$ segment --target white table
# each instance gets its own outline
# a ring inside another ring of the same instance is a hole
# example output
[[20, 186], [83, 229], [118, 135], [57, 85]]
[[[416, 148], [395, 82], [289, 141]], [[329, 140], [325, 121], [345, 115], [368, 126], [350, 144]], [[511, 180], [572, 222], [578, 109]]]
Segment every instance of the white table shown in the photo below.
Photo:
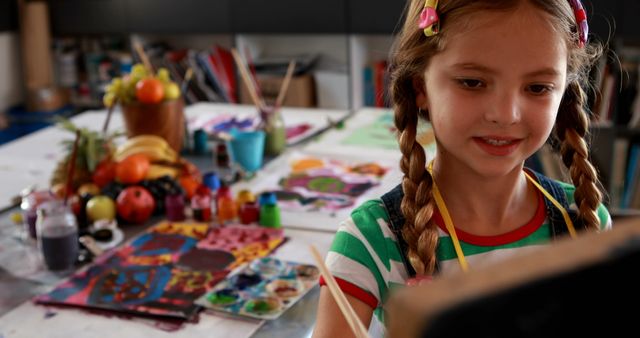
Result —
[[[28, 298], [52, 288], [57, 280], [43, 272], [34, 278], [27, 277], [33, 255], [19, 253], [31, 249], [15, 245], [24, 245], [12, 239], [0, 241], [0, 262], [15, 259], [10, 268], [0, 263], [0, 337], [169, 337], [249, 337], [262, 327], [263, 322], [232, 319], [209, 313], [201, 313], [199, 323], [187, 324], [176, 332], [166, 332], [148, 323], [88, 313], [80, 309], [48, 307], [33, 304]], [[65, 139], [73, 140], [74, 134], [56, 127], [48, 127], [0, 147], [0, 210], [6, 210], [14, 206], [11, 201], [22, 189], [34, 185], [41, 189], [49, 187], [49, 179], [57, 163], [65, 155], [60, 142]], [[324, 256], [328, 250], [333, 237], [333, 233], [291, 229], [286, 229], [285, 234], [290, 240], [275, 251], [274, 256], [285, 260], [314, 264], [307, 246], [313, 243]], [[315, 317], [315, 304], [319, 290], [315, 287], [299, 303], [306, 303], [303, 313], [293, 313], [288, 319], [288, 314], [296, 311], [297, 304], [279, 318], [276, 325], [268, 324], [259, 332], [259, 336], [281, 336], [286, 332], [296, 337], [309, 331]], [[318, 110], [286, 108], [281, 112], [292, 121], [307, 121], [313, 125], [313, 131], [320, 131], [332, 122], [345, 118], [350, 112], [345, 110]], [[185, 112], [188, 120], [206, 119], [209, 115], [230, 112], [248, 112], [252, 110], [252, 106], [236, 106], [204, 103], [187, 107]], [[104, 110], [86, 112], [70, 119], [76, 126], [89, 128], [93, 130], [101, 130], [106, 115]], [[0, 214], [0, 234], [12, 233], [14, 225], [9, 222], [8, 211]], [[124, 130], [120, 110], [115, 110], [110, 122], [109, 131]], [[12, 275], [12, 271], [17, 264], [23, 267], [20, 276]], [[7, 312], [2, 312], [15, 304], [20, 304]], [[274, 328], [278, 330], [276, 334], [272, 332]]]
[[[6, 144], [0, 147], [0, 211], [13, 206], [12, 200], [24, 189], [34, 185], [41, 189], [49, 188], [50, 179], [58, 161], [64, 157], [65, 151], [61, 144], [62, 140], [73, 140], [74, 135], [55, 126], [51, 126], [30, 134]], [[303, 108], [283, 108], [282, 112], [287, 124], [295, 125], [304, 122], [313, 127], [308, 131], [314, 133], [323, 131], [333, 121], [344, 119], [349, 114], [348, 110], [307, 109]], [[186, 120], [190, 121], [191, 131], [215, 116], [233, 114], [245, 116], [255, 113], [255, 107], [247, 105], [235, 105], [211, 103], [199, 103], [185, 107]], [[77, 127], [84, 127], [97, 131], [101, 131], [106, 115], [106, 110], [96, 110], [84, 112], [70, 119]], [[124, 125], [120, 109], [115, 109], [109, 124], [109, 131], [124, 131]]]

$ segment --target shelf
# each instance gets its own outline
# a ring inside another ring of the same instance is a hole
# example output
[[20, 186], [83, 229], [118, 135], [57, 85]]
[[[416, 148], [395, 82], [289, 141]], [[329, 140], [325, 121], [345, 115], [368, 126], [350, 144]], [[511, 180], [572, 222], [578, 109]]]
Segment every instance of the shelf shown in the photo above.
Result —
[[613, 219], [614, 218], [635, 217], [639, 217], [640, 215], [640, 210], [638, 209], [625, 209], [613, 208], [609, 210], [609, 211]]

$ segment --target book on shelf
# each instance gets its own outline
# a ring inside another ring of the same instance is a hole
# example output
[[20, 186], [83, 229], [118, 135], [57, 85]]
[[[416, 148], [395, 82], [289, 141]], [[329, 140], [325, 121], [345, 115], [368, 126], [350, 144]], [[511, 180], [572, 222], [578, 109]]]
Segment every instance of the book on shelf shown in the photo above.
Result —
[[636, 143], [631, 146], [629, 153], [626, 169], [624, 189], [623, 195], [622, 208], [640, 208], [640, 205], [633, 206], [635, 200], [637, 199], [635, 195], [640, 194], [640, 143]]
[[610, 183], [609, 185], [610, 207], [621, 208], [624, 196], [625, 182], [625, 173], [627, 164], [629, 145], [629, 139], [625, 138], [619, 138], [614, 141], [613, 158]]
[[206, 51], [200, 51], [195, 53], [195, 60], [202, 70], [205, 80], [219, 98], [224, 102], [229, 102], [231, 101], [226, 87], [222, 82], [221, 76], [219, 75], [217, 70], [210, 60], [210, 54]]
[[234, 103], [238, 103], [237, 83], [235, 65], [231, 52], [227, 49], [218, 45], [214, 45], [209, 52], [209, 59], [219, 79], [227, 93], [227, 97], [229, 98], [229, 102]]
[[379, 60], [371, 63], [363, 68], [362, 74], [363, 78], [363, 101], [365, 106], [376, 107], [390, 107], [389, 82], [389, 75], [387, 69], [387, 60]]

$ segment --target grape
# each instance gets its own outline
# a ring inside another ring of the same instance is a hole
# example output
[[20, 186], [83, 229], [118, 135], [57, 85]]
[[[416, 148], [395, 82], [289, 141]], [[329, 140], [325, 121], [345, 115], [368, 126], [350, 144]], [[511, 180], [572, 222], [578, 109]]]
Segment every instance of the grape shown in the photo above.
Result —
[[113, 92], [109, 91], [103, 96], [103, 102], [104, 106], [109, 108], [110, 107], [114, 104], [116, 96], [117, 95]]
[[121, 89], [123, 82], [124, 81], [120, 78], [116, 77], [112, 79], [111, 83], [108, 88], [108, 90], [110, 90], [114, 92], [114, 93], [118, 93]]
[[143, 64], [138, 63], [134, 65], [133, 64], [131, 71], [131, 75], [132, 77], [140, 79], [144, 77], [148, 76], [147, 70], [146, 69]]
[[167, 68], [159, 68], [156, 76], [161, 82], [166, 83], [170, 82], [170, 74]]

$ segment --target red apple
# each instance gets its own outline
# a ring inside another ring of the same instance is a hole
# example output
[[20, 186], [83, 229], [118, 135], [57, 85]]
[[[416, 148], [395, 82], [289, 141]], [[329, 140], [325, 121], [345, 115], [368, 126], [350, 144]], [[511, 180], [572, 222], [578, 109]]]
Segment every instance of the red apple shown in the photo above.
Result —
[[155, 201], [151, 193], [141, 186], [131, 186], [126, 188], [118, 195], [116, 203], [118, 216], [127, 222], [134, 223], [144, 223], [152, 214], [155, 207]]

